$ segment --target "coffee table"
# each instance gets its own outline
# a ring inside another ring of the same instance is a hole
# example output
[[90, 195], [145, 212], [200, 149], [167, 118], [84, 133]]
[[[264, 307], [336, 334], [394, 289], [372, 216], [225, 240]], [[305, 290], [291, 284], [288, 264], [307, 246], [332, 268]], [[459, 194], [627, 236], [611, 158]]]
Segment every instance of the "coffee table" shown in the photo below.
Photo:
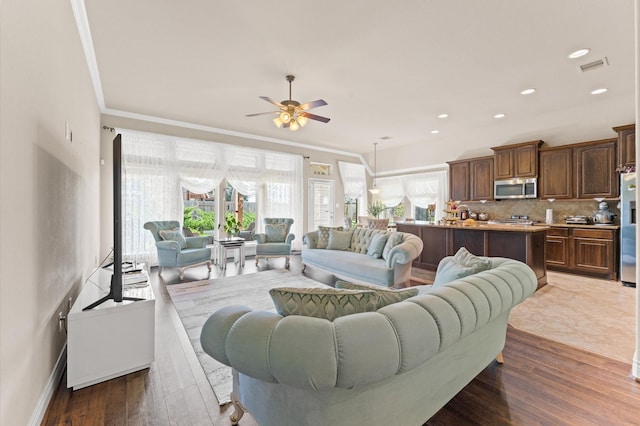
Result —
[[218, 251], [218, 265], [222, 270], [226, 270], [227, 258], [227, 250], [233, 250], [237, 249], [239, 252], [239, 259], [240, 267], [244, 267], [245, 261], [244, 246], [245, 248], [245, 239], [238, 237], [224, 238], [214, 237], [214, 242]]

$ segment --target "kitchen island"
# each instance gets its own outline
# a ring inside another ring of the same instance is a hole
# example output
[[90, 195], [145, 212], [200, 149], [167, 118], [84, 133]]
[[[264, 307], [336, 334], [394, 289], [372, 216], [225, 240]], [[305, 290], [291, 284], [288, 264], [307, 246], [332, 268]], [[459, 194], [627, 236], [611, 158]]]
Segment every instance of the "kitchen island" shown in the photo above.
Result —
[[413, 263], [414, 267], [435, 271], [441, 259], [455, 254], [460, 247], [464, 247], [471, 253], [481, 256], [504, 257], [522, 261], [532, 268], [538, 280], [538, 289], [547, 284], [545, 256], [546, 244], [546, 232], [550, 227], [537, 225], [499, 224], [489, 224], [485, 222], [478, 222], [472, 226], [431, 224], [423, 221], [397, 222], [397, 231], [411, 233], [420, 237], [424, 245], [422, 253]]

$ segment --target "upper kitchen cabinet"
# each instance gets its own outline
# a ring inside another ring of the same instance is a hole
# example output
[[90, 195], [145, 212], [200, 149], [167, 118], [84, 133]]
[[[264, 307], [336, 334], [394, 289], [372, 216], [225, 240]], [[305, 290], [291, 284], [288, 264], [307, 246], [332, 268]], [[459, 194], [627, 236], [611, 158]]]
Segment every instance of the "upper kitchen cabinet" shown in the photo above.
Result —
[[463, 160], [448, 162], [449, 166], [449, 187], [450, 199], [458, 201], [466, 201], [493, 200], [494, 156], [487, 156]]
[[448, 162], [449, 166], [449, 195], [450, 199], [460, 201], [465, 201], [470, 199], [470, 190], [469, 186], [470, 174], [470, 165], [469, 160], [463, 160], [457, 161]]
[[555, 199], [567, 199], [574, 198], [573, 183], [573, 149], [569, 147], [553, 147], [540, 150], [540, 169], [539, 192], [539, 197], [546, 199], [550, 198]]
[[538, 177], [538, 156], [539, 148], [544, 142], [539, 140], [490, 148], [494, 151], [494, 178], [498, 180], [514, 178]]
[[606, 140], [596, 141], [583, 144], [578, 144], [574, 149], [576, 193], [576, 198], [613, 198], [619, 196], [619, 188], [618, 177], [616, 172], [617, 152], [617, 139], [608, 139]]
[[612, 129], [618, 133], [618, 158], [617, 162], [622, 168], [631, 166], [635, 166], [635, 123], [623, 126], [615, 127]]

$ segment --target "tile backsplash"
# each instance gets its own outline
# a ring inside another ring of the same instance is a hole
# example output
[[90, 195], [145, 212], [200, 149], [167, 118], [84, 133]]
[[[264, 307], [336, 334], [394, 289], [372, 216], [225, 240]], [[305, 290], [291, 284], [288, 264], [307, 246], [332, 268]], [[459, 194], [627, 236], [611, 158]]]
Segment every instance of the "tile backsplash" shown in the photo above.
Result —
[[[483, 212], [488, 214], [489, 219], [502, 219], [509, 218], [513, 215], [525, 215], [534, 221], [545, 222], [546, 210], [553, 209], [553, 215], [554, 223], [564, 223], [565, 216], [583, 215], [593, 217], [594, 212], [598, 210], [598, 201], [594, 200], [582, 200], [566, 201], [556, 200], [552, 202], [546, 200], [532, 199], [530, 200], [510, 200], [488, 201], [484, 204], [477, 202], [470, 202], [462, 203], [468, 206], [471, 212], [479, 213]], [[620, 215], [619, 200], [609, 200], [608, 203], [610, 212], [616, 215], [615, 224], [619, 224]]]

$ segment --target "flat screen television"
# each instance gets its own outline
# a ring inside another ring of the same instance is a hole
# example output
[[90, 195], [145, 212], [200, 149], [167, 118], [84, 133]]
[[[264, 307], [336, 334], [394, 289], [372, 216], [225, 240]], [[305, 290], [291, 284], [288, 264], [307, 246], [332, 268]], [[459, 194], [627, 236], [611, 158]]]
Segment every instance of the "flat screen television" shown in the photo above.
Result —
[[141, 299], [129, 297], [123, 297], [123, 271], [122, 254], [123, 250], [122, 243], [122, 139], [119, 133], [113, 141], [113, 243], [113, 272], [111, 280], [110, 289], [107, 295], [82, 309], [85, 310], [90, 310], [109, 300], [116, 302], [121, 302], [124, 300], [141, 300]]

